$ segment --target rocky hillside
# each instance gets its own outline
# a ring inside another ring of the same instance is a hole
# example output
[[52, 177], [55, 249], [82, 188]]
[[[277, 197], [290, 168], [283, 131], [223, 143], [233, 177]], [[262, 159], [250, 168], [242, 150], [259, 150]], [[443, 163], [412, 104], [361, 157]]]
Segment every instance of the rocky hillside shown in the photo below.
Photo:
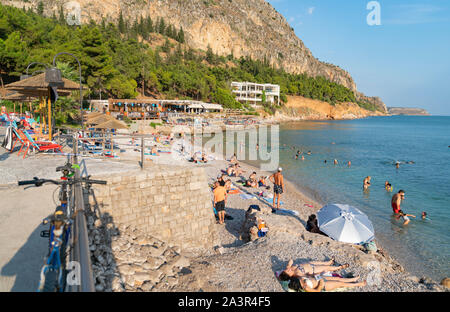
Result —
[[334, 106], [322, 101], [309, 99], [299, 96], [288, 96], [288, 102], [280, 111], [276, 113], [273, 119], [277, 121], [298, 120], [331, 120], [352, 119], [363, 118], [371, 116], [378, 116], [383, 115], [379, 111], [375, 112], [364, 109], [354, 103], [342, 103]]
[[419, 115], [428, 116], [430, 115], [425, 109], [417, 108], [396, 107], [389, 107], [388, 110], [389, 114], [396, 115]]
[[[269, 3], [263, 0], [104, 0], [100, 1], [88, 0], [76, 0], [81, 5], [83, 22], [87, 22], [91, 19], [98, 21], [102, 19], [116, 23], [121, 11], [126, 19], [132, 21], [137, 18], [149, 16], [155, 21], [161, 18], [178, 28], [183, 27], [186, 43], [191, 47], [205, 50], [209, 47], [216, 53], [223, 56], [232, 55], [238, 58], [242, 56], [250, 56], [255, 59], [266, 60], [278, 67], [283, 67], [288, 73], [305, 73], [310, 76], [323, 76], [356, 92], [356, 85], [349, 73], [335, 65], [321, 62], [313, 56], [311, 52], [295, 34], [293, 29], [282, 15], [275, 10]], [[44, 14], [51, 17], [54, 13], [58, 16], [60, 7], [71, 1], [67, 0], [34, 0], [22, 1], [0, 0], [1, 3], [18, 7], [32, 7], [36, 9], [41, 1], [44, 5]], [[386, 111], [383, 103], [378, 100], [373, 100], [380, 103], [380, 110]]]

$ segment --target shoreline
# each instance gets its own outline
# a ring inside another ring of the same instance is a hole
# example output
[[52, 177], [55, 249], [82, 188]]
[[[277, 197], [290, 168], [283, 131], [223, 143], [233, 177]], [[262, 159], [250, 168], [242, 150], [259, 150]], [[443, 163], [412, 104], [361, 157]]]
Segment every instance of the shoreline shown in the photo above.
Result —
[[[192, 273], [181, 279], [177, 286], [169, 291], [197, 291], [201, 289], [205, 291], [284, 291], [273, 274], [283, 268], [291, 257], [295, 263], [301, 263], [305, 259], [322, 261], [335, 257], [338, 264], [349, 263], [350, 267], [345, 274], [350, 272], [364, 279], [370, 278], [375, 266], [380, 271], [382, 282], [378, 284], [349, 290], [367, 292], [406, 291], [444, 291], [437, 282], [426, 276], [420, 278], [408, 272], [377, 243], [379, 252], [372, 254], [368, 254], [348, 244], [335, 241], [328, 237], [307, 232], [305, 227], [307, 218], [321, 208], [322, 204], [308, 196], [301, 187], [297, 187], [294, 183], [285, 179], [286, 190], [281, 199], [285, 204], [280, 207], [298, 211], [298, 217], [288, 217], [280, 214], [266, 213], [261, 214], [269, 228], [268, 236], [248, 242], [242, 242], [242, 225], [245, 221], [245, 212], [250, 205], [259, 204], [263, 210], [272, 206], [261, 200], [248, 200], [240, 198], [239, 195], [229, 195], [226, 206], [226, 211], [234, 220], [225, 221], [225, 225], [216, 225], [220, 242], [214, 253], [208, 256], [199, 256], [191, 255]], [[209, 183], [213, 182], [229, 162], [216, 156], [216, 160], [199, 166], [204, 168]], [[247, 171], [242, 175], [246, 177], [255, 170], [258, 176], [270, 174], [244, 162], [240, 162], [242, 169]], [[242, 192], [250, 194], [263, 189], [242, 187], [234, 183], [240, 179], [233, 176], [232, 181]], [[251, 265], [260, 269], [247, 268], [249, 261], [256, 262]], [[253, 283], [243, 282], [250, 278], [255, 278]], [[209, 272], [207, 280], [202, 276]], [[261, 277], [261, 270], [265, 272]]]

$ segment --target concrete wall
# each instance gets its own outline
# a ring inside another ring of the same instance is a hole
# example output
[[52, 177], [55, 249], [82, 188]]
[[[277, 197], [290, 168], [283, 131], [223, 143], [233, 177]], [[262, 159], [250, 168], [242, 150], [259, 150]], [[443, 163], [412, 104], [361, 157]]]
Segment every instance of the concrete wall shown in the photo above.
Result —
[[112, 215], [114, 224], [129, 224], [167, 243], [178, 246], [183, 250], [201, 249], [214, 247], [217, 238], [214, 226], [215, 222], [212, 205], [211, 197], [204, 170], [200, 168], [153, 166], [144, 170], [132, 171], [124, 173], [98, 176], [92, 178], [108, 180], [108, 184], [104, 186], [96, 185], [94, 187], [96, 198], [102, 213], [107, 212]]

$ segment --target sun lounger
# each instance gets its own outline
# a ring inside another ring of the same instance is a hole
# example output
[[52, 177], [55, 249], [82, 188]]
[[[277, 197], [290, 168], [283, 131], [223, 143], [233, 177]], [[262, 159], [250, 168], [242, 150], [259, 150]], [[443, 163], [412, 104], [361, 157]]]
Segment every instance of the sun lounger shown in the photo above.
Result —
[[[42, 151], [50, 151], [50, 150], [62, 152], [62, 146], [53, 142], [49, 142], [37, 141], [33, 140], [26, 131], [22, 131], [21, 129], [15, 129], [13, 126], [13, 131], [18, 139], [22, 144], [17, 156], [20, 156], [22, 150], [24, 151], [23, 158], [25, 158], [29, 151], [30, 147], [34, 150], [41, 152]], [[13, 148], [14, 150], [14, 145]]]

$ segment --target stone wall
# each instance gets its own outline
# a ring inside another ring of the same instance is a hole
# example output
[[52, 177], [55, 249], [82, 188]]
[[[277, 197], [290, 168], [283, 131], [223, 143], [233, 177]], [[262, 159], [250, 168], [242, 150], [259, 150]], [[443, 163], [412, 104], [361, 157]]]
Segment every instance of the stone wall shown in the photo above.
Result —
[[[98, 176], [92, 178], [107, 180], [107, 185], [94, 185], [96, 199], [102, 213], [109, 213], [113, 218], [114, 223], [134, 226], [140, 230], [172, 245], [179, 246], [182, 250], [205, 249], [213, 248], [218, 238], [214, 227], [215, 221], [210, 193], [204, 169], [200, 168], [158, 166], [154, 165], [143, 170], [132, 171], [123, 173]], [[91, 196], [91, 205], [93, 201]]]

